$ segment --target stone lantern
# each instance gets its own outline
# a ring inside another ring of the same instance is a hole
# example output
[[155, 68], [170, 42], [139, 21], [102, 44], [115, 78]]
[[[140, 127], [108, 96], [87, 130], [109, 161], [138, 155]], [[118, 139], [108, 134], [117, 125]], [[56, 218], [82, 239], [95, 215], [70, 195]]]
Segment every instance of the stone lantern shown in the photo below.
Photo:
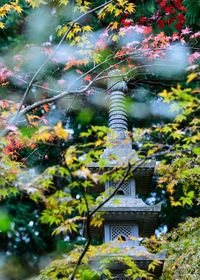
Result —
[[[126, 255], [130, 256], [137, 264], [141, 269], [147, 269], [149, 263], [156, 259], [164, 262], [164, 253], [153, 254], [148, 251], [140, 244], [139, 240], [146, 237], [150, 237], [155, 231], [158, 221], [159, 215], [161, 208], [161, 204], [153, 205], [147, 205], [142, 199], [137, 196], [140, 194], [145, 195], [149, 193], [155, 165], [155, 161], [150, 161], [142, 164], [133, 174], [129, 180], [125, 180], [117, 192], [100, 210], [103, 214], [104, 219], [103, 238], [104, 242], [111, 242], [120, 249], [115, 255], [105, 257], [114, 257]], [[109, 127], [113, 129], [115, 134], [115, 139], [108, 137], [111, 144], [110, 148], [106, 148], [102, 156], [107, 162], [106, 169], [127, 164], [133, 159], [137, 160], [136, 154], [132, 147], [131, 139], [128, 136], [127, 111], [125, 105], [125, 98], [126, 84], [121, 77], [119, 70], [114, 70], [109, 73], [108, 88], [110, 95], [109, 122]], [[121, 263], [115, 264], [110, 267], [111, 271], [115, 277], [114, 279], [122, 280], [131, 279], [123, 275], [125, 268]], [[110, 191], [115, 189], [118, 183], [114, 182], [107, 182], [104, 187]], [[155, 271], [156, 277], [162, 273], [162, 263]], [[111, 156], [116, 155], [115, 159]]]

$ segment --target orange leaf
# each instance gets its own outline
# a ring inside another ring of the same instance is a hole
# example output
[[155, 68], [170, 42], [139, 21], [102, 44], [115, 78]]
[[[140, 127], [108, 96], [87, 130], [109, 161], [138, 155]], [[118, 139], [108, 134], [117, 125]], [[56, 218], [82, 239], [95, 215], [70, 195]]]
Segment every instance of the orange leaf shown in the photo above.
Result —
[[47, 112], [49, 111], [49, 105], [48, 104], [44, 104], [43, 107], [44, 111]]
[[86, 75], [84, 78], [84, 80], [90, 82], [92, 78], [91, 79], [91, 75]]

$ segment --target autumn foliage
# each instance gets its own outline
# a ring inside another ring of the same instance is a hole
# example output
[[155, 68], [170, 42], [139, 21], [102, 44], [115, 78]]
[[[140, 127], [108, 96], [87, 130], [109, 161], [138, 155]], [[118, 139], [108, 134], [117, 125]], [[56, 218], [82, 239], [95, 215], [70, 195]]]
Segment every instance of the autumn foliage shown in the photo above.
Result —
[[[117, 0], [109, 1], [28, 0], [20, 1], [3, 1], [0, 7], [0, 32], [5, 38], [5, 46], [2, 39], [0, 66], [0, 127], [1, 131], [0, 158], [0, 196], [2, 204], [16, 198], [37, 208], [38, 223], [48, 225], [56, 238], [60, 240], [67, 236], [69, 248], [66, 258], [52, 263], [41, 272], [41, 279], [100, 279], [101, 274], [98, 270], [92, 269], [89, 265], [100, 249], [104, 254], [113, 253], [115, 249], [106, 245], [95, 246], [95, 242], [83, 238], [83, 230], [86, 223], [99, 229], [103, 223], [103, 218], [98, 212], [98, 205], [110, 196], [104, 191], [98, 194], [97, 189], [109, 180], [117, 181], [128, 178], [140, 162], [153, 159], [157, 161], [156, 178], [156, 192], [151, 194], [150, 198], [156, 202], [164, 201], [161, 229], [166, 224], [170, 230], [180, 222], [184, 222], [188, 216], [197, 217], [197, 210], [200, 202], [199, 191], [199, 123], [199, 98], [200, 60], [199, 41], [200, 33], [198, 29], [199, 1], [175, 0], [140, 1]], [[108, 136], [113, 133], [106, 127], [107, 123], [103, 111], [110, 90], [107, 86], [109, 70], [119, 69], [122, 77], [128, 87], [126, 104], [130, 119], [134, 128], [132, 137], [134, 148], [138, 156], [138, 162], [129, 162], [130, 174], [126, 175], [127, 166], [104, 172], [106, 163], [102, 156], [103, 150], [110, 145]], [[181, 224], [180, 229], [184, 241], [173, 232], [166, 239], [162, 237], [158, 240], [154, 236], [146, 243], [155, 245], [155, 249], [168, 247], [171, 254], [167, 260], [172, 269], [166, 268], [166, 279], [177, 279], [184, 268], [189, 247], [194, 261], [194, 270], [197, 274], [197, 246], [188, 245], [188, 233]], [[159, 264], [155, 261], [150, 264], [149, 271], [140, 270], [131, 258], [123, 258], [132, 278], [152, 279], [152, 273]], [[186, 225], [191, 228], [192, 235], [197, 231], [198, 219], [194, 221], [189, 219]], [[107, 279], [112, 279], [111, 273], [107, 268], [107, 263], [102, 263], [102, 270]], [[100, 171], [89, 169], [89, 164], [98, 164]], [[182, 250], [182, 257], [178, 256], [176, 245]], [[21, 255], [20, 246], [16, 250], [16, 254]], [[192, 279], [192, 273], [188, 272], [188, 279]], [[175, 268], [171, 255], [175, 260]], [[99, 123], [105, 125], [100, 128]]]

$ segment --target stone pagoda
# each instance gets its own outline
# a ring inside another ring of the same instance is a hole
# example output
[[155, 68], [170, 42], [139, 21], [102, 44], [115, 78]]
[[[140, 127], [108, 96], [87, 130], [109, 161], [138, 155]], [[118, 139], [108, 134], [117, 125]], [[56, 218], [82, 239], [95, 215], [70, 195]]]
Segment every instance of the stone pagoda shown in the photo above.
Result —
[[[100, 210], [103, 212], [104, 224], [102, 231], [94, 234], [102, 235], [104, 242], [110, 242], [119, 248], [118, 253], [114, 256], [112, 254], [105, 257], [112, 257], [127, 255], [133, 258], [133, 259], [141, 269], [147, 269], [149, 263], [156, 259], [164, 263], [164, 254], [152, 254], [143, 247], [140, 242], [141, 238], [149, 237], [154, 234], [158, 221], [161, 208], [161, 204], [153, 205], [147, 205], [138, 195], [147, 195], [150, 191], [152, 177], [154, 172], [155, 162], [149, 161], [140, 165], [129, 180], [125, 180], [116, 193]], [[109, 73], [108, 86], [108, 90], [110, 94], [109, 121], [109, 127], [113, 129], [115, 136], [112, 140], [112, 136], [108, 136], [111, 145], [105, 149], [102, 157], [106, 160], [107, 164], [106, 169], [123, 166], [129, 163], [133, 159], [137, 161], [137, 157], [135, 152], [132, 148], [132, 143], [130, 137], [128, 137], [127, 112], [125, 105], [125, 92], [127, 89], [126, 84], [120, 75], [120, 70], [114, 70]], [[115, 277], [114, 279], [123, 280], [130, 279], [124, 275], [124, 270], [123, 265], [114, 263], [110, 269]], [[104, 187], [110, 191], [115, 189], [119, 182], [107, 182]], [[162, 264], [154, 272], [157, 278], [162, 272]]]

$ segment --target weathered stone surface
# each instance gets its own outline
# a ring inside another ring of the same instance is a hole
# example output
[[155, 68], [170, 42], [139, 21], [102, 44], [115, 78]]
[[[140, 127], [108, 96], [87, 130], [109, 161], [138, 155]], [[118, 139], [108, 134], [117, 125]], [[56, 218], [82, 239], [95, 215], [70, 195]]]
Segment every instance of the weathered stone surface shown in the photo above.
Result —
[[140, 212], [150, 212], [154, 211], [159, 212], [161, 209], [161, 204], [152, 205], [148, 205], [144, 203], [142, 199], [133, 197], [132, 196], [116, 195], [108, 201], [102, 208], [102, 211], [117, 211]]

